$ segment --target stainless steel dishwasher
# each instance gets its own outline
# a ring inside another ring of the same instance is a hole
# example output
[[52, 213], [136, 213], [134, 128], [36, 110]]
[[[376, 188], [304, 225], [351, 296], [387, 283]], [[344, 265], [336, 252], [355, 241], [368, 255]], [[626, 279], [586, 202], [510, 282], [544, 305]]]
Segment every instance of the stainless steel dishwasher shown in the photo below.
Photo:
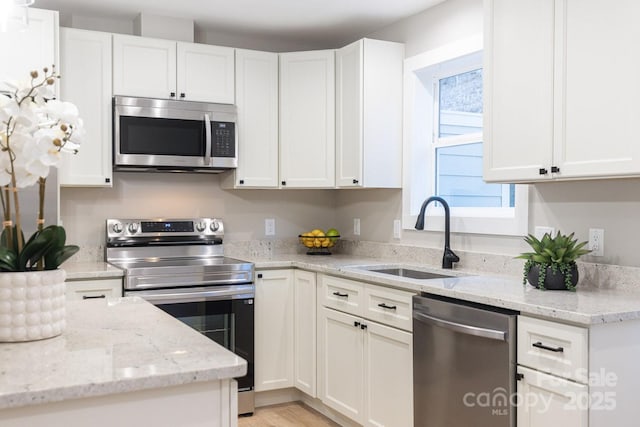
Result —
[[516, 351], [516, 312], [430, 295], [413, 296], [414, 427], [514, 427], [516, 418], [514, 402], [515, 397]]

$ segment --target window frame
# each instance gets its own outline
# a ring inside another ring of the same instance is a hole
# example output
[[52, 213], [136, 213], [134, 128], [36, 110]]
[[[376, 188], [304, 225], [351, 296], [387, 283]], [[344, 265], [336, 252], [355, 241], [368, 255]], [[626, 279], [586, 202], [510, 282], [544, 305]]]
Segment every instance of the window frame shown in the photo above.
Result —
[[[435, 187], [436, 146], [432, 143], [439, 133], [437, 107], [437, 91], [435, 87], [438, 78], [482, 67], [482, 35], [477, 35], [406, 59], [404, 70], [404, 114], [402, 223], [404, 229], [414, 229], [420, 207], [423, 201], [432, 194]], [[515, 208], [451, 208], [451, 231], [459, 233], [523, 236], [528, 232], [528, 185], [515, 185]], [[425, 230], [440, 231], [444, 228], [444, 210], [430, 205], [425, 222]], [[475, 143], [482, 141], [482, 133], [451, 137], [451, 146], [473, 138]], [[433, 120], [423, 119], [430, 116]]]

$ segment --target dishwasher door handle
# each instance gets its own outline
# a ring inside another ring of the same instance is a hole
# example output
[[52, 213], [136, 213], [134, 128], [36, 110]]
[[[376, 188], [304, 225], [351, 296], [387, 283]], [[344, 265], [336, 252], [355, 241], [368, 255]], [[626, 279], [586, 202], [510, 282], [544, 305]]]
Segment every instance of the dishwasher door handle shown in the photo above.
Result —
[[507, 333], [504, 331], [482, 328], [454, 322], [430, 316], [420, 312], [414, 311], [413, 315], [414, 319], [435, 325], [447, 329], [461, 333], [485, 338], [502, 341], [507, 341]]

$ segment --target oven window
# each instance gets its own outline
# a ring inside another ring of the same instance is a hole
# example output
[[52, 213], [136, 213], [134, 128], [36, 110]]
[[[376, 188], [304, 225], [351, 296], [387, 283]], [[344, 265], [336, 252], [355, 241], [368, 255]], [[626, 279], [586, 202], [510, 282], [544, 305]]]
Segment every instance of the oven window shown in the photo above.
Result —
[[169, 304], [158, 305], [158, 307], [170, 314], [174, 317], [221, 345], [230, 350], [235, 351], [234, 329], [235, 325], [235, 314], [232, 309], [232, 301], [214, 301], [212, 302], [196, 302]]
[[189, 156], [203, 157], [205, 152], [204, 139], [204, 122], [200, 120], [190, 120], [159, 118], [120, 116], [120, 154], [152, 155]]

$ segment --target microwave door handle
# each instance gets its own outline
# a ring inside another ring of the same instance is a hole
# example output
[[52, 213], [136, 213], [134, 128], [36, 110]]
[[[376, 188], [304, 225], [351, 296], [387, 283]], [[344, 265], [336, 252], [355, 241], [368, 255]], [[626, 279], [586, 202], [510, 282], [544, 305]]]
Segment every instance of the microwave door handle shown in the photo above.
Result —
[[211, 121], [208, 113], [204, 115], [205, 129], [205, 153], [204, 160], [205, 166], [210, 166], [211, 158], [211, 148], [212, 144], [211, 133]]

